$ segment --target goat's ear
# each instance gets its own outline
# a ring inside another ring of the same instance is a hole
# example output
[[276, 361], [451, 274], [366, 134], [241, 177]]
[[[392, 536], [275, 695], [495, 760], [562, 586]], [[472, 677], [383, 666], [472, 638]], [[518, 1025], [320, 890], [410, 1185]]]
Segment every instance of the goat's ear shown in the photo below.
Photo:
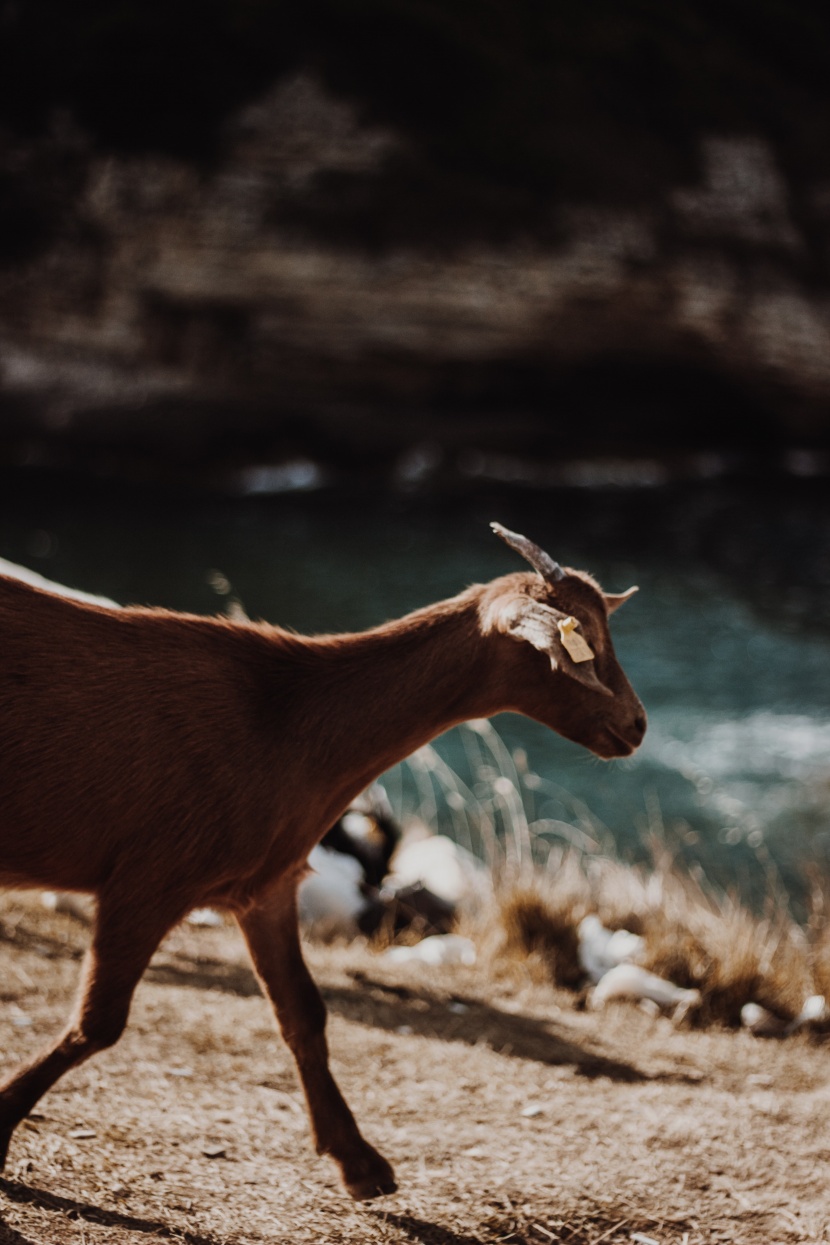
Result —
[[558, 624], [569, 617], [564, 613], [526, 596], [515, 596], [499, 604], [494, 621], [496, 629], [506, 634], [525, 641], [538, 650], [548, 655], [553, 669], [557, 669], [586, 686], [607, 696], [613, 696], [612, 692], [600, 682], [595, 672], [593, 660], [574, 662], [564, 648]]
[[608, 616], [612, 614], [632, 596], [639, 590], [637, 586], [633, 586], [621, 594], [604, 594], [604, 599], [606, 604]]

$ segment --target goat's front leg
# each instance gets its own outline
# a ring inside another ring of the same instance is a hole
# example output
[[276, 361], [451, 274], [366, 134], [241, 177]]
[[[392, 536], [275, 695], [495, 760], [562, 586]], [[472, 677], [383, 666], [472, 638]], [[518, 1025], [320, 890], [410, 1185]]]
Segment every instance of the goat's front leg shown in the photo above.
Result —
[[282, 1034], [296, 1061], [308, 1105], [317, 1152], [330, 1155], [340, 1166], [344, 1183], [352, 1197], [362, 1200], [393, 1192], [397, 1188], [390, 1164], [365, 1141], [330, 1071], [325, 1031], [326, 1007], [302, 957], [298, 928], [295, 887], [291, 885], [269, 900], [268, 905], [255, 908], [238, 918], [258, 975], [272, 1003]]

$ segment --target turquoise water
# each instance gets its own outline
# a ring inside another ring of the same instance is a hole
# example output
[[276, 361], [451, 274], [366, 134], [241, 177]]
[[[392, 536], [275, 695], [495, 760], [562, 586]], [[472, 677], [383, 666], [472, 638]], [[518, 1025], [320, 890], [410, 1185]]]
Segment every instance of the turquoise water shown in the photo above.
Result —
[[[354, 491], [294, 493], [265, 498], [185, 498], [19, 472], [6, 477], [0, 501], [0, 554], [61, 582], [128, 601], [210, 612], [225, 608], [222, 575], [249, 614], [310, 632], [363, 628], [519, 566], [517, 558], [488, 532], [493, 517], [533, 537], [562, 562], [592, 570], [608, 590], [620, 591], [637, 582], [641, 592], [613, 618], [617, 652], [647, 708], [651, 726], [636, 757], [607, 765], [528, 720], [505, 714], [495, 725], [510, 746], [525, 749], [530, 766], [559, 789], [537, 801], [537, 815], [572, 820], [577, 800], [610, 832], [623, 856], [640, 857], [646, 835], [659, 825], [684, 859], [701, 861], [710, 877], [759, 895], [776, 869], [793, 892], [799, 892], [806, 860], [830, 866], [830, 640], [826, 609], [830, 593], [830, 513], [818, 489], [702, 485], [688, 490], [574, 490], [549, 496], [501, 490], [451, 499]], [[456, 732], [438, 742], [439, 752], [465, 776], [466, 755]]]

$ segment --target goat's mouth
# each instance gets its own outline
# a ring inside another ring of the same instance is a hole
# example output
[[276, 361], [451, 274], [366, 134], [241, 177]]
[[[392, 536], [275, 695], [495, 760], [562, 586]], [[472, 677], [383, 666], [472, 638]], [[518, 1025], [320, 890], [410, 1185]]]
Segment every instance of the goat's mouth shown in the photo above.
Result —
[[593, 747], [594, 752], [603, 760], [617, 759], [631, 756], [636, 750], [642, 739], [638, 739], [635, 744], [609, 726], [605, 726], [604, 731], [605, 737], [598, 746]]

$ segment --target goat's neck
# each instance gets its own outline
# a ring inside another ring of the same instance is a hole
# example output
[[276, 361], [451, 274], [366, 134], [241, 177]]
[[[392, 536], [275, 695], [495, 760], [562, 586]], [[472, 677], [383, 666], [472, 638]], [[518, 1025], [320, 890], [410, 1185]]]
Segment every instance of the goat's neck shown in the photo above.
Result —
[[321, 680], [319, 697], [315, 697], [314, 753], [322, 772], [336, 776], [338, 789], [333, 803], [348, 802], [376, 776], [448, 728], [469, 718], [484, 717], [504, 707], [491, 685], [486, 638], [481, 635], [478, 589], [474, 588], [459, 596], [364, 633], [311, 641], [321, 660], [315, 676]]

